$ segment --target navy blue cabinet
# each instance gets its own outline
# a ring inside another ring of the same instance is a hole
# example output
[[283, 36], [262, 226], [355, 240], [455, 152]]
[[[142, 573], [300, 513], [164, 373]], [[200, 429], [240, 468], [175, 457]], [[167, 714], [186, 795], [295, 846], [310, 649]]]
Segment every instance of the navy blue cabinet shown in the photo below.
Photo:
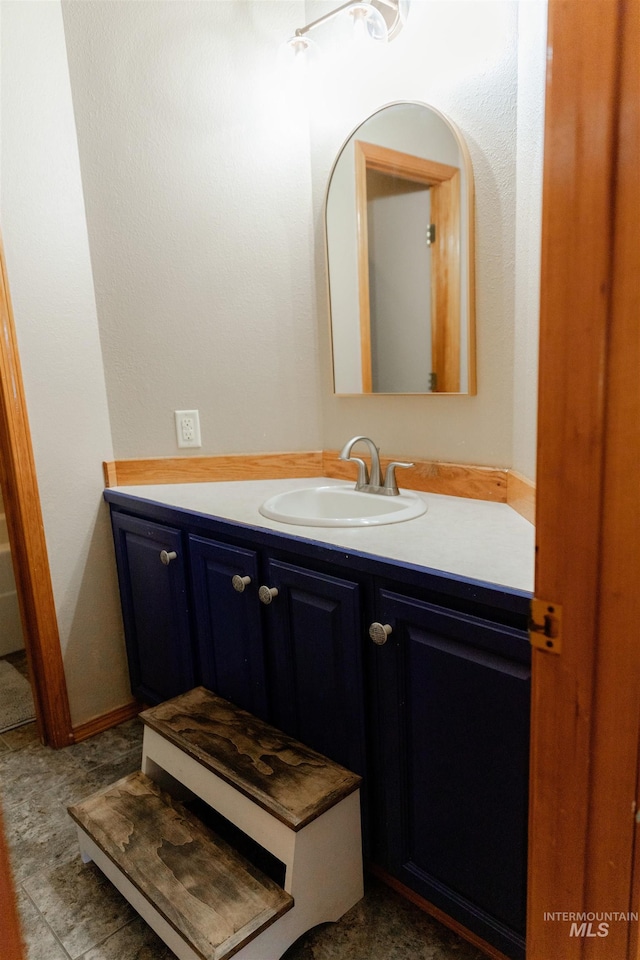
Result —
[[376, 750], [373, 756], [375, 784], [374, 858], [401, 882], [511, 957], [524, 957], [526, 871], [530, 668], [528, 642], [523, 632], [381, 588], [376, 601], [379, 620], [392, 628], [385, 643], [372, 650], [372, 675]]
[[147, 704], [155, 704], [194, 687], [195, 675], [188, 607], [183, 539], [179, 529], [115, 512], [112, 516], [112, 521], [131, 687], [134, 696]]
[[269, 719], [260, 604], [258, 600], [258, 556], [256, 551], [198, 536], [190, 535], [189, 541], [195, 634], [199, 665], [199, 682], [221, 696], [265, 720]]
[[[356, 583], [234, 545], [192, 535], [189, 539], [194, 619], [201, 682], [215, 692], [270, 722], [308, 745], [363, 775], [365, 764], [365, 720], [360, 587]], [[258, 598], [261, 586], [266, 603]]]
[[365, 716], [363, 658], [364, 639], [361, 588], [357, 582], [268, 557], [265, 562], [265, 586], [278, 591], [265, 609], [266, 641], [273, 723], [286, 732], [361, 775], [365, 774]]
[[[268, 553], [113, 511], [112, 518], [132, 691], [144, 703], [156, 703], [201, 684], [278, 727], [363, 776], [365, 772], [365, 718], [363, 660], [364, 637], [361, 589], [357, 582], [272, 557]], [[259, 587], [266, 587], [271, 603], [260, 603]]]
[[[394, 562], [148, 502], [109, 490], [132, 689], [142, 701], [155, 704], [201, 683], [363, 776], [364, 850], [374, 865], [509, 957], [524, 958], [530, 675], [530, 652], [526, 633], [527, 595]], [[374, 643], [368, 633], [373, 621], [381, 624]]]

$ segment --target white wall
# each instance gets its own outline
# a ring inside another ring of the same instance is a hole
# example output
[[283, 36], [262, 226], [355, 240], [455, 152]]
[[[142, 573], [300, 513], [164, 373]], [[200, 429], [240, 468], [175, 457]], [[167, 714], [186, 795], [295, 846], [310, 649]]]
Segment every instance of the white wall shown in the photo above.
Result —
[[[288, 0], [120, 3], [63, 1], [63, 6], [115, 452], [117, 456], [176, 455], [172, 410], [199, 408], [204, 446], [187, 454], [340, 446], [351, 433], [371, 433], [383, 449], [396, 454], [511, 467], [514, 441], [514, 317], [516, 310], [516, 229], [516, 200], [527, 205], [526, 178], [516, 188], [518, 94], [518, 4], [512, 0], [413, 0], [408, 27], [388, 46], [372, 47], [357, 58], [333, 41], [333, 25], [314, 33], [324, 48], [307, 86], [299, 79], [281, 79], [276, 59], [277, 46], [300, 25], [335, 6], [334, 0]], [[469, 144], [476, 178], [478, 397], [335, 398], [332, 393], [325, 272], [323, 204], [327, 178], [336, 153], [353, 128], [380, 105], [398, 99], [416, 99], [435, 105], [455, 121]], [[517, 429], [524, 464], [534, 443], [530, 420], [520, 416]], [[531, 376], [518, 381], [520, 393], [531, 387]], [[517, 282], [526, 286], [526, 265]]]
[[372, 381], [373, 390], [381, 392], [428, 392], [430, 388], [431, 356], [431, 259], [425, 245], [425, 228], [430, 224], [431, 192], [424, 186], [373, 171], [367, 171], [367, 215], [370, 295]]
[[534, 481], [536, 473], [537, 401], [542, 201], [542, 169], [544, 138], [544, 101], [546, 58], [547, 0], [527, 0], [520, 5], [518, 59], [518, 110], [516, 231], [514, 343], [514, 413], [512, 467]]
[[115, 453], [117, 457], [177, 455], [173, 410], [199, 409], [203, 446], [187, 454], [314, 449], [321, 447], [318, 350], [313, 303], [311, 189], [306, 116], [291, 116], [286, 98], [288, 79], [278, 74], [276, 56], [281, 39], [287, 36], [302, 4], [291, 2], [110, 2], [96, 1], [63, 3], [63, 7]]
[[1, 6], [1, 172], [0, 215], [39, 484], [52, 579], [73, 722], [80, 723], [130, 700], [107, 510], [102, 501], [101, 461], [113, 454], [90, 265], [60, 4], [38, 0], [29, 3], [3, 2]]
[[[373, 436], [382, 449], [403, 456], [503, 466], [511, 466], [513, 413], [514, 276], [516, 196], [517, 4], [504, 0], [413, 0], [406, 29], [385, 48], [368, 51], [367, 58], [323, 57], [312, 94], [311, 123], [315, 224], [318, 251], [322, 250], [324, 189], [334, 155], [354, 127], [383, 103], [399, 100], [417, 100], [432, 105], [450, 117], [459, 128], [470, 149], [476, 187], [478, 395], [472, 398], [443, 396], [342, 399], [331, 395], [326, 324], [321, 320], [325, 446], [339, 447], [349, 435], [362, 432]], [[327, 313], [326, 295], [322, 282], [323, 254], [315, 257], [319, 316]], [[308, 3], [308, 12], [313, 16], [332, 5]]]

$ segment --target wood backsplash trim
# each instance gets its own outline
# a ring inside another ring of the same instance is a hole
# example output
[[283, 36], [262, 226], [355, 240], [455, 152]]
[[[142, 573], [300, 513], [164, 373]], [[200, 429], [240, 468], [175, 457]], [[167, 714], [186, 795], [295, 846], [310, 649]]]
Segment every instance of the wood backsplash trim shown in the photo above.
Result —
[[[507, 470], [498, 468], [427, 461], [414, 460], [412, 468], [397, 470], [397, 478], [399, 486], [420, 491], [503, 503], [507, 501]], [[355, 465], [338, 460], [338, 451], [323, 451], [322, 475], [338, 479], [355, 479]], [[393, 457], [382, 457], [381, 464], [383, 475], [388, 463], [397, 458]]]
[[509, 506], [534, 525], [535, 523], [536, 488], [534, 483], [515, 471], [509, 471], [507, 478], [507, 502]]
[[[110, 461], [103, 464], [106, 487], [198, 482], [297, 478], [321, 476], [355, 481], [355, 465], [339, 460], [337, 449], [296, 453], [136, 459]], [[412, 468], [398, 470], [397, 477], [401, 487], [426, 492], [506, 503], [531, 522], [535, 519], [535, 485], [517, 472], [499, 468], [415, 460]], [[381, 459], [382, 471], [393, 458]]]
[[283, 453], [190, 457], [134, 459], [105, 462], [103, 466], [105, 483], [107, 487], [132, 485], [267, 479], [276, 479], [292, 477], [310, 477], [322, 475], [322, 455], [319, 450], [299, 453]]

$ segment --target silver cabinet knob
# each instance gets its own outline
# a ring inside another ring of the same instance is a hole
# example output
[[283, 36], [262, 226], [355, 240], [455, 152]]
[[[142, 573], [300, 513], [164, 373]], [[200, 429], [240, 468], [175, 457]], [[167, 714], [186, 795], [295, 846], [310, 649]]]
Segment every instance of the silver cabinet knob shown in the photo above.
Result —
[[246, 586], [251, 585], [251, 577], [247, 576], [241, 576], [237, 574], [232, 577], [232, 585], [235, 591], [240, 593], [244, 592]]
[[369, 628], [369, 636], [374, 643], [378, 645], [384, 645], [386, 642], [388, 637], [392, 632], [392, 627], [388, 624], [382, 624], [378, 622], [373, 622]]
[[161, 562], [165, 565], [169, 565], [171, 561], [177, 558], [177, 553], [174, 551], [170, 551], [162, 550], [160, 553], [160, 558]]
[[269, 587], [264, 585], [260, 587], [258, 593], [260, 601], [266, 605], [270, 604], [274, 598], [278, 596], [278, 589], [274, 587]]

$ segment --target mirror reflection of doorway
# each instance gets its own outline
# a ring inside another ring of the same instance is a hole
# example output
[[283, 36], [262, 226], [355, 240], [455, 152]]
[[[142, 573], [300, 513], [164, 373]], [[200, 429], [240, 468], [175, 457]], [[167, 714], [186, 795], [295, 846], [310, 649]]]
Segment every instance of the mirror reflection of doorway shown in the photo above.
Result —
[[[367, 169], [367, 209], [371, 354], [371, 392], [389, 393], [402, 392], [428, 393], [433, 389], [431, 354], [431, 293], [430, 188], [385, 172]], [[397, 335], [397, 323], [402, 323], [402, 336]], [[394, 318], [393, 324], [388, 322], [389, 316]]]
[[[461, 388], [460, 217], [460, 168], [361, 141], [354, 142], [358, 243], [358, 277], [362, 387], [362, 393], [398, 393], [459, 392]], [[412, 318], [409, 332], [397, 325], [404, 316]], [[408, 269], [417, 259], [417, 270], [412, 273]], [[427, 272], [425, 268], [426, 259], [431, 261]], [[426, 340], [430, 346], [421, 350]], [[371, 242], [376, 252], [372, 255]]]

